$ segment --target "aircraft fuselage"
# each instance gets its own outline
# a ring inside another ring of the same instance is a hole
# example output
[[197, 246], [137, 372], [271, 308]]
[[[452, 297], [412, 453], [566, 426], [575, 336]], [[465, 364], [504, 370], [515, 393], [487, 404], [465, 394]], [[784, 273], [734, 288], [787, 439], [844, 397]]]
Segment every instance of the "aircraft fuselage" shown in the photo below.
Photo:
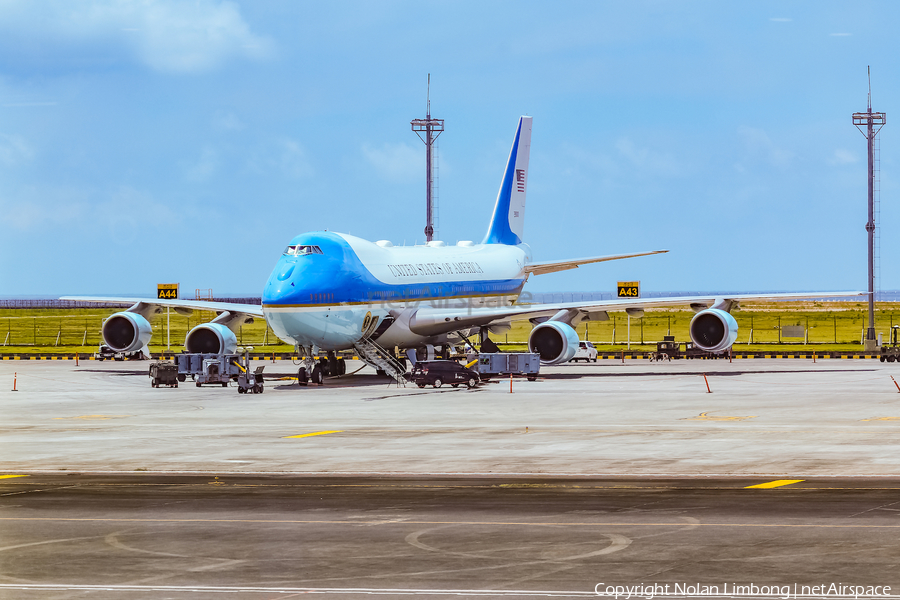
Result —
[[431, 343], [439, 340], [435, 336], [421, 335], [410, 330], [408, 320], [418, 307], [461, 308], [510, 305], [517, 299], [527, 278], [523, 267], [532, 258], [527, 245], [476, 244], [465, 242], [455, 245], [393, 246], [385, 242], [374, 243], [349, 235], [330, 232], [309, 232], [295, 237], [279, 260], [264, 289], [261, 305], [266, 319], [278, 337], [294, 345], [316, 346], [323, 350], [341, 350], [350, 348], [363, 337], [370, 337], [386, 347]]

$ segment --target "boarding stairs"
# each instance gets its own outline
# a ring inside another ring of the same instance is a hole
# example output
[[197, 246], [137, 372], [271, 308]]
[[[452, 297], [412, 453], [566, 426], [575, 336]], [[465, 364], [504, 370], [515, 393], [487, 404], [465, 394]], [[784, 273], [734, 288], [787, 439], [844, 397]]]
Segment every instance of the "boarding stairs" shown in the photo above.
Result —
[[405, 366], [390, 353], [371, 339], [363, 339], [353, 344], [360, 358], [369, 365], [381, 370], [391, 377], [397, 382], [398, 386], [406, 386], [407, 381], [405, 377], [406, 370]]

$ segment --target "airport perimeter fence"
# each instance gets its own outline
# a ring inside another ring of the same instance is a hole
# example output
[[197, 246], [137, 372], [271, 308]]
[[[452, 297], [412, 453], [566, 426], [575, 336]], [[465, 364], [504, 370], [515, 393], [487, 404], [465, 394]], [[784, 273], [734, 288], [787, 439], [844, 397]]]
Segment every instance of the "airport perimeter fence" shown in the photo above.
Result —
[[[763, 311], [736, 311], [734, 315], [739, 325], [736, 349], [748, 344], [862, 344], [868, 314], [863, 310], [832, 311], [771, 314]], [[97, 346], [102, 342], [101, 329], [103, 320], [118, 309], [109, 309], [71, 314], [40, 316], [0, 316], [0, 352], [4, 346], [27, 347], [48, 347]], [[580, 339], [587, 339], [601, 345], [654, 344], [670, 334], [680, 341], [689, 341], [689, 326], [694, 313], [689, 310], [647, 312], [644, 317], [628, 317], [621, 313], [609, 313], [609, 321], [590, 321], [579, 324], [577, 330]], [[195, 311], [190, 317], [172, 312], [167, 319], [164, 314], [153, 320], [152, 346], [166, 346], [168, 338], [173, 348], [180, 348], [188, 331], [195, 326], [212, 320], [216, 314], [210, 311]], [[240, 327], [236, 334], [239, 345], [259, 347], [283, 345], [263, 319], [257, 319], [254, 323]], [[900, 309], [885, 309], [876, 312], [876, 332], [881, 333], [886, 341], [891, 327], [900, 324]], [[516, 323], [509, 333], [492, 335], [494, 341], [510, 343], [525, 343], [532, 326], [527, 322]]]
[[[0, 317], [0, 353], [4, 347], [70, 347], [77, 346], [98, 347], [102, 342], [101, 328], [104, 320], [118, 309], [105, 309], [105, 314], [75, 315], [29, 316], [22, 317], [8, 316]], [[188, 331], [197, 325], [211, 321], [216, 313], [209, 311], [195, 311], [193, 315], [185, 316], [173, 312], [169, 315], [168, 324], [165, 314], [152, 321], [153, 334], [150, 342], [151, 346], [165, 346], [169, 340], [172, 348], [181, 348]], [[277, 346], [283, 344], [263, 319], [258, 319], [253, 324], [241, 326], [236, 333], [239, 345], [256, 347]]]
[[[558, 303], [592, 301], [606, 301], [616, 299], [616, 294], [611, 292], [531, 292], [525, 291], [519, 301], [534, 303]], [[747, 295], [765, 293], [781, 293], [778, 292], [739, 291], [731, 291], [721, 292], [676, 291], [654, 292], [642, 291], [642, 298], [647, 299], [671, 297], [686, 297], [709, 296], [725, 298], [736, 295]], [[876, 302], [900, 302], [900, 290], [876, 291]], [[855, 302], [866, 301], [866, 295], [858, 298], [807, 298], [799, 301], [840, 302]]]
[[[849, 345], [862, 344], [867, 323], [867, 313], [863, 310], [840, 310], [834, 311], [775, 313], [760, 311], [737, 311], [733, 314], [739, 326], [735, 349], [751, 344], [796, 345], [806, 344]], [[654, 345], [666, 336], [674, 336], [678, 342], [690, 341], [689, 326], [695, 312], [688, 310], [667, 310], [659, 312], [648, 312], [642, 317], [628, 317], [621, 313], [609, 313], [609, 321], [585, 321], [577, 326], [578, 337], [602, 346], [641, 345]], [[887, 343], [890, 328], [900, 324], [900, 309], [876, 310], [876, 333], [880, 333]], [[527, 324], [514, 326], [509, 333], [492, 336], [496, 341], [510, 343], [524, 343], [531, 327]]]

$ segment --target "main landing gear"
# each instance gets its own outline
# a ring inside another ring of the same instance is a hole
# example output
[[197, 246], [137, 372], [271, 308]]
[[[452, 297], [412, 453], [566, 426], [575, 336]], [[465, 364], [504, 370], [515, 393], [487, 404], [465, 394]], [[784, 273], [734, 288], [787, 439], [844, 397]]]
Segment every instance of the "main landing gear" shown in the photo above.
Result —
[[310, 382], [317, 385], [323, 385], [325, 377], [343, 375], [346, 371], [346, 362], [342, 359], [338, 359], [334, 351], [327, 351], [327, 357], [322, 357], [316, 360], [315, 355], [318, 354], [318, 349], [314, 347], [297, 346], [298, 353], [302, 356], [303, 365], [298, 370], [298, 382], [300, 386], [307, 386]]

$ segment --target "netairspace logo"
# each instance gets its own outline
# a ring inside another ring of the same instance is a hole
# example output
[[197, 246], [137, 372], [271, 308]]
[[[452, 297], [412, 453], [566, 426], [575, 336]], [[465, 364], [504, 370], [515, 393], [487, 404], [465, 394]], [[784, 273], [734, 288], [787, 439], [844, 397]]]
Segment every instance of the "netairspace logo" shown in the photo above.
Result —
[[627, 600], [632, 598], [650, 600], [656, 597], [674, 596], [683, 597], [711, 597], [722, 596], [734, 598], [743, 597], [766, 597], [788, 599], [807, 598], [879, 598], [892, 597], [890, 586], [872, 585], [847, 585], [840, 583], [823, 584], [810, 586], [797, 584], [787, 585], [728, 584], [714, 585], [679, 583], [669, 584], [610, 585], [600, 582], [594, 588], [595, 595]]

